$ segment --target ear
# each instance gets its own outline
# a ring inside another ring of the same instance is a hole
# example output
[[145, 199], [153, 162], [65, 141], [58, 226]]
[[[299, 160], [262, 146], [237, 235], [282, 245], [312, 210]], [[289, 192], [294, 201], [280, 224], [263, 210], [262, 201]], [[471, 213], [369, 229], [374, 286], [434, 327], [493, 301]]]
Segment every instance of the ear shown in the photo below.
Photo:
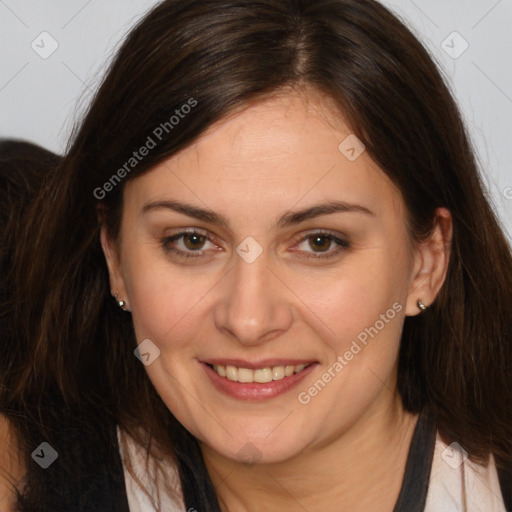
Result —
[[122, 275], [119, 257], [119, 252], [118, 247], [114, 240], [110, 237], [105, 223], [103, 222], [101, 226], [100, 236], [101, 244], [108, 268], [111, 293], [114, 297], [117, 294], [116, 300], [125, 302], [124, 310], [131, 311], [129, 306], [124, 279]]
[[411, 278], [411, 282], [407, 299], [406, 310], [406, 316], [415, 316], [421, 312], [417, 304], [419, 298], [426, 306], [430, 306], [434, 301], [446, 278], [449, 261], [453, 231], [453, 223], [451, 213], [445, 208], [436, 208], [433, 228], [428, 238], [417, 244], [415, 251], [414, 269]]

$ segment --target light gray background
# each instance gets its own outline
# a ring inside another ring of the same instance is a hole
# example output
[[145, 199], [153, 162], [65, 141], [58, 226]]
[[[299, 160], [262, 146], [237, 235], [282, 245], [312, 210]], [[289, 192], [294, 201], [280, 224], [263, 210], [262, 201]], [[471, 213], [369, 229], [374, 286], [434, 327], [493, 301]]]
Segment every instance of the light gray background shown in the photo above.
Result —
[[[158, 2], [154, 0], [0, 0], [0, 137], [12, 137], [30, 140], [58, 152], [63, 153], [74, 119], [79, 119], [120, 40], [133, 24], [145, 11]], [[511, 238], [512, 227], [512, 0], [382, 0], [402, 18], [425, 43], [444, 71], [463, 111], [470, 133], [478, 152], [483, 175], [493, 203]], [[44, 60], [30, 45], [38, 45], [39, 52], [50, 51], [52, 41], [42, 32], [47, 32], [58, 44], [57, 50]]]

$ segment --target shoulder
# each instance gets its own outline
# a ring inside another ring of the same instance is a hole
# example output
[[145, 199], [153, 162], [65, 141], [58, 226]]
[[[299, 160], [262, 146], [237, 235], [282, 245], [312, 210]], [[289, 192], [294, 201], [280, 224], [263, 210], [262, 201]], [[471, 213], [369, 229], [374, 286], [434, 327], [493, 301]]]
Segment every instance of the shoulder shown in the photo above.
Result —
[[10, 423], [5, 415], [0, 413], [0, 452], [2, 456], [0, 459], [0, 510], [4, 512], [14, 512], [14, 506], [16, 495], [15, 489], [17, 484], [23, 479], [24, 475], [23, 466], [21, 462]]

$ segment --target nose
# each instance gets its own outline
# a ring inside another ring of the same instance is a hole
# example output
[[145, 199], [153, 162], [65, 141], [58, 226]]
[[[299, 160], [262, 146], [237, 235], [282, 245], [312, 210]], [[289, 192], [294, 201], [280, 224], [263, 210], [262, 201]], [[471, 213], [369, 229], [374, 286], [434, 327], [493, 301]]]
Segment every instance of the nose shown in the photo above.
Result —
[[265, 251], [255, 261], [248, 263], [242, 257], [235, 256], [234, 269], [226, 277], [223, 292], [215, 311], [215, 321], [217, 328], [240, 343], [248, 346], [261, 344], [271, 340], [290, 329], [293, 317], [291, 304], [287, 299], [291, 293], [279, 277], [277, 272], [269, 267]]

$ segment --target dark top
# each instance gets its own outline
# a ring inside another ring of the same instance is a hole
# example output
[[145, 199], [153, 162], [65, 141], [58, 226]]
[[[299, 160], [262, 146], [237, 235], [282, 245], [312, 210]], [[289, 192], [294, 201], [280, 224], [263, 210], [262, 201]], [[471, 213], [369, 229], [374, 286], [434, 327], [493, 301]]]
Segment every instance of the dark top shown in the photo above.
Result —
[[435, 419], [429, 409], [425, 408], [420, 415], [417, 422], [411, 442], [401, 489], [396, 503], [393, 512], [423, 512], [426, 502], [436, 438], [437, 430]]

